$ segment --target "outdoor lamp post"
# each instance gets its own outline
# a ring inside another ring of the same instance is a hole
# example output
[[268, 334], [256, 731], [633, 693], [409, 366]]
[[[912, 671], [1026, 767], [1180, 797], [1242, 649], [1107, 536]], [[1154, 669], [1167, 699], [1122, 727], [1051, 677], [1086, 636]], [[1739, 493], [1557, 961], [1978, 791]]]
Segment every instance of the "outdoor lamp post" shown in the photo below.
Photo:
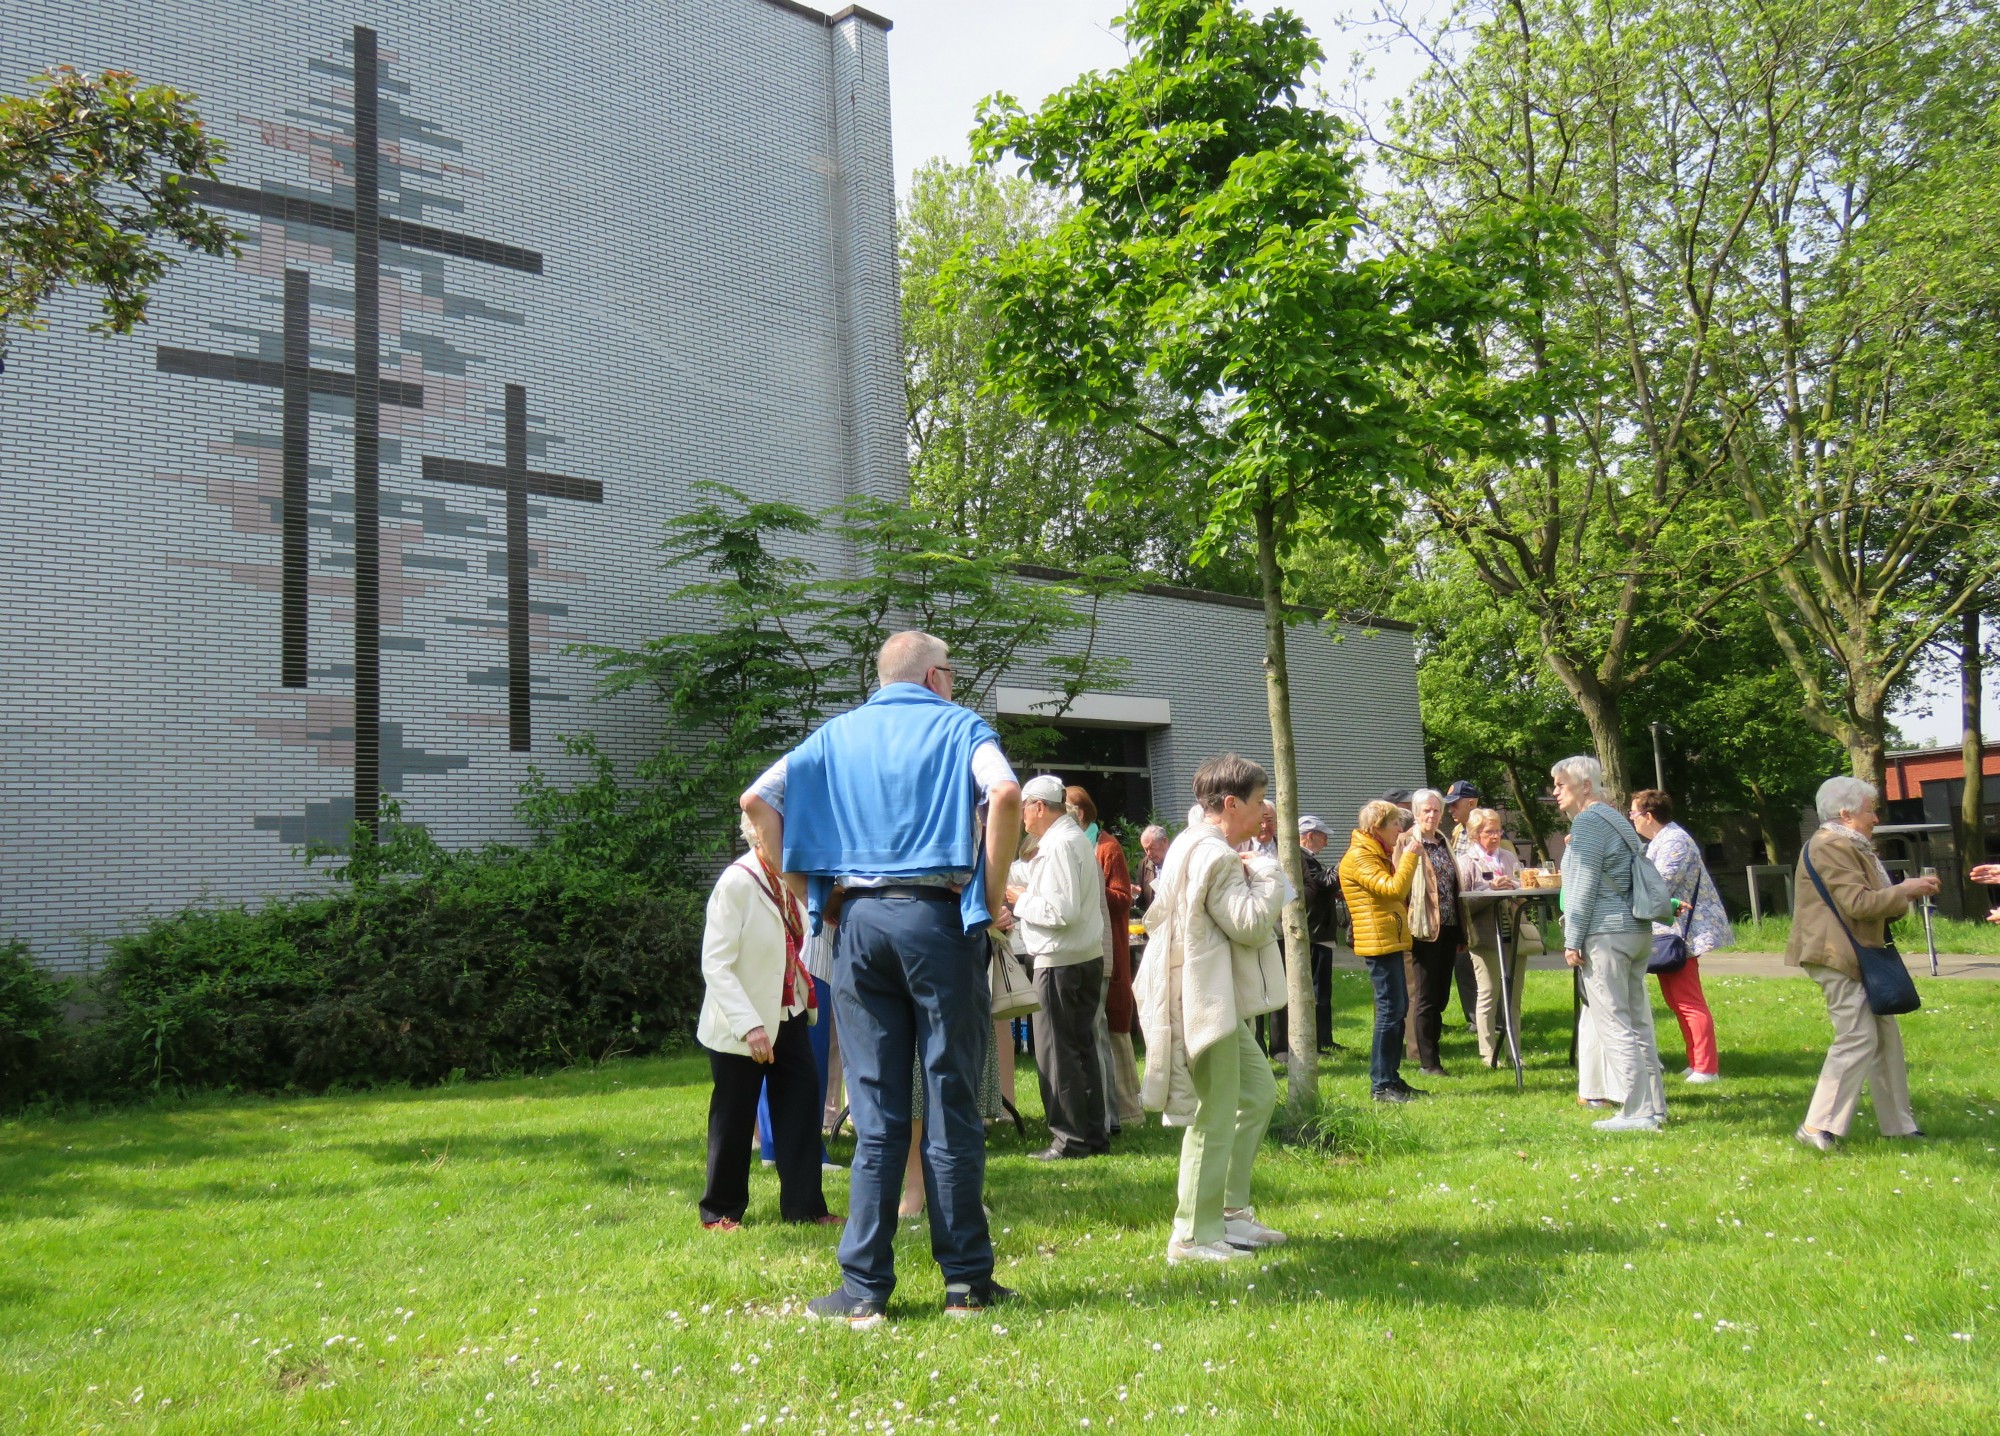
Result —
[[1655, 721], [1649, 724], [1655, 765], [1656, 789], [1665, 791], [1664, 767], [1662, 735], [1673, 736], [1673, 730], [1664, 723]]

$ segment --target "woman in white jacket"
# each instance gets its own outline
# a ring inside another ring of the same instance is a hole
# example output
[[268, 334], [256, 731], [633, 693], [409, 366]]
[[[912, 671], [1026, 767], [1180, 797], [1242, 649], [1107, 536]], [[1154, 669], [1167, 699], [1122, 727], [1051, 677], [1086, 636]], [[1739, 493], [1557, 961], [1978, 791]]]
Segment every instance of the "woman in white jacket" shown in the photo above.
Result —
[[1201, 817], [1172, 843], [1147, 918], [1150, 956], [1135, 982], [1135, 998], [1148, 1056], [1141, 1096], [1147, 1109], [1163, 1112], [1165, 1124], [1184, 1126], [1177, 1213], [1167, 1251], [1168, 1263], [1228, 1261], [1283, 1242], [1284, 1235], [1258, 1222], [1250, 1202], [1252, 1164], [1273, 1112], [1277, 1093], [1269, 1062], [1255, 1040], [1254, 1018], [1279, 1008], [1286, 998], [1283, 962], [1273, 936], [1283, 903], [1283, 879], [1276, 859], [1235, 851], [1258, 831], [1268, 779], [1262, 767], [1230, 753], [1204, 764], [1193, 779]]
[[767, 1082], [783, 1218], [791, 1223], [839, 1224], [842, 1219], [829, 1214], [821, 1189], [820, 1087], [807, 1029], [817, 1014], [812, 980], [803, 963], [804, 913], [770, 856], [761, 850], [756, 829], [745, 819], [742, 831], [752, 850], [722, 871], [708, 901], [701, 962], [706, 988], [696, 1035], [709, 1054], [713, 1083], [710, 1103], [706, 1186], [698, 1205], [703, 1226], [707, 1230], [731, 1231], [739, 1228], [748, 1204], [748, 1177], [759, 1096]]

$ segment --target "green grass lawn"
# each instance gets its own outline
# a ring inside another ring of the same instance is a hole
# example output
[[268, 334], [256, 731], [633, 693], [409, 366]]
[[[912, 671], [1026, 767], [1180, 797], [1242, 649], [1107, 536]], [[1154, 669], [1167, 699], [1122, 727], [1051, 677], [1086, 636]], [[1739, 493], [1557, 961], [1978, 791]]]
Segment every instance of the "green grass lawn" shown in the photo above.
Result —
[[[1528, 1093], [1475, 1066], [1468, 1035], [1454, 1030], [1433, 1099], [1401, 1110], [1368, 1105], [1363, 1060], [1347, 1053], [1325, 1080], [1337, 1128], [1362, 1157], [1268, 1148], [1257, 1178], [1260, 1214], [1293, 1236], [1269, 1261], [1221, 1273], [1163, 1266], [1178, 1139], [1154, 1126], [1124, 1135], [1114, 1158], [1046, 1168], [1012, 1132], [994, 1136], [988, 1186], [1002, 1279], [1023, 1295], [989, 1321], [949, 1323], [921, 1230], [898, 1238], [904, 1278], [888, 1329], [864, 1334], [806, 1324], [798, 1306], [836, 1283], [835, 1231], [779, 1226], [771, 1174], [755, 1177], [749, 1228], [706, 1235], [695, 1218], [707, 1094], [705, 1063], [687, 1056], [480, 1086], [282, 1101], [222, 1100], [0, 1126], [0, 1430], [27, 1433], [87, 1431], [968, 1431], [1347, 1432], [1980, 1433], [2000, 1426], [1995, 1205], [2000, 1096], [1991, 1067], [2000, 985], [1925, 982], [1926, 1010], [1903, 1020], [1925, 1146], [1880, 1141], [1865, 1106], [1853, 1142], [1829, 1159], [1791, 1142], [1828, 1035], [1817, 989], [1807, 980], [1712, 979], [1726, 1082], [1671, 1091], [1671, 1128], [1659, 1137], [1594, 1135], [1563, 1067], [1569, 987], [1537, 973], [1530, 991]], [[1360, 1047], [1365, 979], [1341, 973], [1338, 1036]], [[1683, 1056], [1667, 1019], [1669, 1069]]]
[[[1937, 916], [1932, 920], [1938, 952], [1961, 955], [2000, 955], [2000, 925], [1981, 921], [1952, 920]], [[1791, 933], [1790, 915], [1776, 914], [1754, 923], [1746, 918], [1733, 924], [1736, 950], [1747, 952], [1784, 953]], [[1893, 923], [1891, 935], [1906, 958], [1921, 958], [1927, 950], [1921, 918], [1913, 915]]]

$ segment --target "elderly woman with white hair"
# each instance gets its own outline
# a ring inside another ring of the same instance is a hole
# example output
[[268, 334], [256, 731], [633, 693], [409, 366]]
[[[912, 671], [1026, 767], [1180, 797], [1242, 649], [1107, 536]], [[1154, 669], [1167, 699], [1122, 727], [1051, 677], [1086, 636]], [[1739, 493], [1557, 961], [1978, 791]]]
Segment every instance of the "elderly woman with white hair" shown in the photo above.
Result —
[[1445, 1076], [1440, 1050], [1444, 1010], [1450, 996], [1458, 952], [1467, 944], [1461, 918], [1460, 877], [1452, 843], [1444, 825], [1447, 809], [1443, 794], [1427, 787], [1412, 794], [1415, 842], [1422, 859], [1410, 900], [1411, 947], [1405, 959], [1409, 998], [1408, 1053], [1428, 1076]]
[[802, 960], [806, 915], [762, 841], [759, 829], [746, 817], [741, 828], [751, 850], [722, 871], [708, 900], [702, 950], [702, 969], [706, 987], [697, 1027], [697, 1039], [708, 1052], [713, 1082], [709, 1114], [706, 1186], [697, 1204], [704, 1229], [729, 1232], [740, 1226], [748, 1205], [748, 1176], [759, 1095], [768, 1086], [782, 1217], [787, 1222], [833, 1224], [821, 1189], [820, 1081], [807, 1030], [818, 1013], [813, 981]]
[[1565, 961], [1581, 972], [1584, 994], [1603, 1054], [1607, 1086], [1623, 1096], [1618, 1114], [1592, 1123], [1596, 1129], [1608, 1132], [1658, 1131], [1666, 1122], [1666, 1104], [1646, 973], [1651, 951], [1652, 926], [1633, 915], [1634, 864], [1643, 859], [1643, 845], [1627, 817], [1608, 801], [1601, 767], [1595, 758], [1580, 755], [1558, 762], [1551, 770], [1558, 807], [1572, 822], [1561, 865]]
[[1819, 1151], [1830, 1151], [1849, 1129], [1864, 1083], [1870, 1088], [1879, 1129], [1885, 1137], [1923, 1137], [1911, 1109], [1904, 1053], [1896, 1017], [1875, 1015], [1869, 1007], [1854, 945], [1883, 946], [1888, 922], [1904, 915], [1912, 902], [1939, 891], [1935, 876], [1892, 881], [1873, 848], [1872, 834], [1880, 819], [1876, 788], [1858, 778], [1843, 776], [1826, 780], [1815, 795], [1820, 826], [1804, 847], [1795, 876], [1792, 934], [1785, 957], [1787, 965], [1805, 967], [1822, 988], [1835, 1034], [1797, 1140]]

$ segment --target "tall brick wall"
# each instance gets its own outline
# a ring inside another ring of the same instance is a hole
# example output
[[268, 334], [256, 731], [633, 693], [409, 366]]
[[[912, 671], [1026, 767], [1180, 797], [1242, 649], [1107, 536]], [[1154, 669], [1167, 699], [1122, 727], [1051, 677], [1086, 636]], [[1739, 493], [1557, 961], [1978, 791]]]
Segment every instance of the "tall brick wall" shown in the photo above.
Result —
[[[137, 0], [21, 0], [0, 29], [0, 75], [13, 85], [50, 63], [122, 68], [193, 91], [229, 150], [243, 255], [190, 261], [162, 289], [150, 324], [130, 339], [86, 335], [87, 302], [57, 302], [48, 335], [18, 341], [0, 386], [0, 925], [65, 967], [136, 912], [299, 887], [298, 842], [343, 833], [357, 795], [357, 275], [357, 197], [357, 26], [374, 33], [379, 216], [379, 784], [449, 843], [513, 837], [512, 807], [529, 763], [561, 771], [556, 734], [591, 727], [631, 754], [648, 748], [655, 723], [644, 704], [586, 704], [592, 678], [568, 643], [629, 643], [697, 615], [662, 612], [661, 528], [707, 479], [765, 498], [899, 493], [904, 483], [886, 33], [868, 14], [830, 18], [772, 0], [661, 0], [524, 5], [517, 0], [216, 0], [194, 7]], [[303, 376], [305, 535], [286, 562], [286, 274], [304, 323], [293, 370]], [[509, 535], [509, 386], [528, 473]], [[289, 674], [281, 641], [288, 585], [305, 635]]]
[[[512, 808], [530, 765], [565, 775], [558, 734], [593, 730], [626, 759], [655, 748], [659, 724], [645, 698], [599, 702], [576, 642], [628, 645], [703, 616], [667, 608], [657, 545], [704, 480], [819, 507], [849, 494], [900, 495], [906, 487], [885, 25], [864, 11], [831, 18], [786, 0], [588, 0], [544, 7], [513, 0], [208, 0], [16, 0], [0, 33], [0, 75], [10, 84], [52, 63], [124, 68], [192, 91], [231, 151], [222, 201], [247, 239], [236, 260], [193, 259], [168, 280], [143, 331], [121, 340], [87, 334], [89, 302], [59, 299], [47, 334], [18, 341], [0, 385], [0, 924], [58, 968], [87, 964], [98, 940], [139, 916], [203, 899], [244, 900], [308, 885], [297, 846], [343, 835], [368, 782], [451, 845], [518, 839]], [[1132, 659], [1130, 692], [1171, 700], [1175, 725], [1150, 741], [1156, 793], [1171, 812], [1198, 762], [1225, 746], [1268, 758], [1256, 613], [1230, 605], [1143, 594], [1112, 605], [1105, 638]], [[1304, 628], [1292, 646], [1306, 805], [1337, 822], [1381, 786], [1422, 776], [1409, 636]], [[357, 585], [356, 552], [373, 529], [380, 592]], [[375, 369], [355, 296], [374, 275]], [[830, 539], [809, 556], [831, 568], [848, 559]]]

